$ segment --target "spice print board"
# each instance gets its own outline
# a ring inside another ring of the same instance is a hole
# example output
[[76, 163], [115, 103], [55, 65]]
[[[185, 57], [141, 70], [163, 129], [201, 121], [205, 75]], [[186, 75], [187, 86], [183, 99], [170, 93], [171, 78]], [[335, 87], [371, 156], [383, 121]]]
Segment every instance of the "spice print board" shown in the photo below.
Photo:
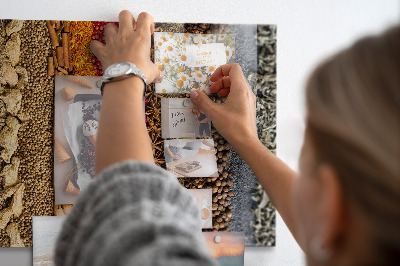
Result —
[[[109, 22], [97, 21], [86, 21], [0, 20], [0, 83], [4, 90], [0, 90], [0, 96], [7, 97], [10, 90], [14, 91], [17, 106], [15, 110], [5, 111], [0, 98], [0, 122], [9, 117], [9, 120], [18, 121], [16, 149], [10, 161], [1, 162], [0, 169], [3, 174], [11, 169], [17, 169], [16, 184], [6, 191], [4, 186], [0, 186], [0, 211], [13, 211], [9, 220], [2, 221], [5, 227], [16, 228], [24, 246], [32, 246], [32, 216], [43, 215], [52, 215], [54, 211], [54, 199], [58, 200], [57, 187], [73, 192], [77, 186], [56, 185], [60, 176], [53, 172], [58, 166], [58, 154], [65, 162], [60, 165], [71, 164], [66, 174], [75, 167], [72, 151], [65, 142], [59, 140], [60, 136], [57, 128], [57, 94], [54, 87], [55, 77], [70, 75], [92, 77], [103, 75], [103, 71], [100, 63], [91, 52], [89, 46], [91, 40], [95, 39], [104, 43], [103, 27]], [[275, 246], [275, 210], [268, 198], [256, 181], [254, 175], [221, 135], [211, 126], [211, 135], [216, 150], [215, 159], [218, 176], [179, 178], [179, 182], [186, 188], [212, 189], [212, 200], [218, 210], [212, 213], [212, 230], [245, 231], [247, 246]], [[232, 59], [228, 62], [236, 62], [241, 66], [257, 97], [257, 126], [261, 140], [270, 150], [275, 151], [276, 121], [276, 27], [272, 25], [241, 25], [156, 23], [155, 31], [159, 33], [171, 33], [201, 35], [231, 35]], [[161, 100], [166, 94], [156, 94], [155, 85], [149, 85], [146, 95], [146, 118], [148, 130], [153, 146], [155, 163], [165, 168], [164, 147], [164, 140], [161, 135]], [[186, 68], [193, 72], [205, 73], [208, 62], [204, 57], [196, 64], [188, 55]], [[217, 46], [213, 48], [215, 42], [210, 42], [196, 48], [199, 53], [216, 51], [215, 63], [221, 64]], [[10, 237], [6, 230], [0, 230], [0, 245], [4, 247], [13, 246]], [[206, 89], [202, 76], [195, 75], [193, 88]], [[9, 204], [13, 198], [22, 198], [22, 213]], [[190, 97], [187, 88], [176, 94], [168, 94], [168, 97]], [[98, 95], [96, 87], [80, 93]], [[53, 156], [54, 150], [61, 146], [64, 151]], [[213, 100], [220, 103], [225, 100], [210, 95]], [[75, 202], [77, 195], [70, 194], [70, 203]], [[76, 99], [85, 100], [78, 94], [70, 103]], [[0, 134], [4, 129], [4, 124], [0, 123]], [[154, 46], [152, 42], [152, 56], [154, 61]], [[192, 54], [195, 50], [193, 45], [189, 50]], [[175, 81], [186, 82], [181, 77]], [[192, 171], [183, 165], [183, 170]], [[1, 183], [5, 178], [0, 175]]]

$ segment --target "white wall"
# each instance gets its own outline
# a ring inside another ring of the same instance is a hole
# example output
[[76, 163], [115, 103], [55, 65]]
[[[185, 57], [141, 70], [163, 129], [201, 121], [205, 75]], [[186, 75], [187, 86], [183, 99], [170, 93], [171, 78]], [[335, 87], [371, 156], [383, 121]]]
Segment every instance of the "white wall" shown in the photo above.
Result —
[[[3, 1], [0, 10], [0, 18], [29, 19], [101, 20], [117, 20], [119, 11], [123, 9], [129, 9], [136, 15], [142, 11], [148, 11], [158, 22], [194, 22], [264, 24], [277, 24], [278, 28], [277, 60], [278, 84], [278, 129], [277, 148], [278, 156], [296, 170], [302, 141], [304, 125], [303, 85], [308, 74], [318, 61], [333, 52], [349, 44], [361, 36], [379, 31], [392, 24], [400, 22], [400, 2], [396, 0], [351, 0], [321, 1], [301, 0], [293, 1], [283, 0], [267, 1], [259, 0], [249, 1], [195, 0], [157, 1], [141, 0], [88, 0], [84, 1], [74, 0], [66, 1], [25, 0], [21, 1]], [[245, 255], [245, 265], [304, 265], [302, 252], [294, 241], [280, 217], [277, 218], [277, 246], [273, 248], [247, 248]], [[31, 249], [0, 249], [0, 265], [31, 265]]]

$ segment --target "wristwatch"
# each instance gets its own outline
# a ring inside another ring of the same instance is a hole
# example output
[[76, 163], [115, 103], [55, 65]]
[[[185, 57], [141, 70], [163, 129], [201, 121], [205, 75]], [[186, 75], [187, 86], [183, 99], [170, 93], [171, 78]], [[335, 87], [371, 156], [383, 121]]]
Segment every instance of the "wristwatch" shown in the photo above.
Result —
[[98, 87], [100, 87], [101, 91], [101, 95], [103, 95], [103, 89], [105, 84], [109, 82], [122, 80], [133, 76], [137, 76], [141, 78], [143, 80], [144, 84], [144, 97], [146, 93], [147, 84], [147, 80], [145, 76], [141, 70], [134, 64], [129, 62], [119, 62], [121, 63], [116, 63], [111, 65], [105, 70], [104, 74], [99, 82]]

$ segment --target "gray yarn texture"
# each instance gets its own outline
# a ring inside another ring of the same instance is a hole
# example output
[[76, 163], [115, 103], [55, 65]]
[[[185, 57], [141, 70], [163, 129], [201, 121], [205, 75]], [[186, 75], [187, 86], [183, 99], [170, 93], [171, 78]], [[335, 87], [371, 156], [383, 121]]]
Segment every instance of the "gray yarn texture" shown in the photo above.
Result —
[[170, 174], [165, 170], [153, 164], [135, 161], [126, 161], [110, 167], [100, 174], [98, 178], [92, 182], [79, 198], [65, 222], [56, 244], [54, 259], [57, 266], [82, 266], [139, 265], [143, 266], [152, 265], [156, 266], [217, 265], [214, 259], [210, 257], [201, 228], [199, 207], [192, 195]]

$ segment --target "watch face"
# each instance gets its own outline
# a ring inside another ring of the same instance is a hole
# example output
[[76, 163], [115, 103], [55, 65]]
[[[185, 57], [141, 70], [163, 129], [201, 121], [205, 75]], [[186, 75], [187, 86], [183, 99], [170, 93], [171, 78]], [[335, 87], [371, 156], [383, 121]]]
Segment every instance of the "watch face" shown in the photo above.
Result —
[[118, 63], [113, 65], [107, 69], [106, 74], [107, 75], [111, 77], [115, 77], [120, 76], [126, 74], [129, 69], [130, 69], [130, 65], [128, 63], [124, 62], [120, 63]]

